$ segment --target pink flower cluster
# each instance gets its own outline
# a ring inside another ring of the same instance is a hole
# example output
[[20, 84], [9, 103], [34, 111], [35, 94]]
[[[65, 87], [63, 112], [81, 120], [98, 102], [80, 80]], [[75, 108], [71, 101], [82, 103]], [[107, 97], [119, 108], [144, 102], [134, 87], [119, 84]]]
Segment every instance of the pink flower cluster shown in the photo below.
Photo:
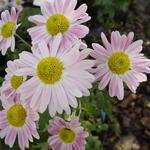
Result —
[[[19, 54], [19, 59], [12, 61], [8, 61], [6, 71], [5, 80], [0, 90], [0, 96], [3, 108], [4, 108], [0, 113], [0, 137], [5, 139], [5, 143], [11, 147], [13, 146], [16, 139], [18, 136], [18, 143], [21, 150], [29, 147], [29, 141], [33, 143], [33, 138], [40, 139], [36, 125], [39, 120], [38, 112], [43, 113], [48, 108], [50, 116], [53, 117], [64, 112], [69, 115], [71, 114], [72, 108], [78, 108], [78, 98], [90, 95], [90, 90], [94, 81], [99, 81], [98, 89], [102, 90], [108, 87], [109, 95], [112, 97], [116, 96], [121, 101], [124, 97], [124, 84], [134, 93], [141, 82], [147, 81], [146, 73], [150, 73], [150, 60], [145, 57], [142, 52], [141, 54], [143, 41], [140, 40], [133, 42], [134, 34], [132, 31], [127, 35], [122, 35], [117, 31], [112, 31], [110, 41], [108, 41], [104, 33], [101, 33], [101, 38], [104, 46], [94, 43], [92, 45], [93, 49], [87, 48], [87, 45], [83, 43], [81, 39], [85, 37], [89, 32], [89, 28], [83, 24], [91, 19], [87, 13], [87, 4], [82, 4], [79, 8], [75, 9], [77, 4], [77, 0], [56, 0], [52, 2], [45, 1], [41, 6], [42, 15], [29, 16], [29, 20], [36, 25], [28, 30], [32, 40], [32, 45], [31, 52], [25, 51]], [[69, 123], [63, 119], [57, 117], [50, 121], [49, 132], [50, 136], [48, 140], [49, 145], [55, 150], [84, 150], [85, 148], [87, 133], [81, 125], [78, 117], [73, 117]], [[7, 10], [1, 13], [0, 28], [0, 50], [4, 56], [9, 47], [13, 52], [15, 48], [15, 39], [18, 17], [20, 12], [19, 9], [12, 8], [10, 12]], [[89, 55], [95, 59], [90, 59]]]

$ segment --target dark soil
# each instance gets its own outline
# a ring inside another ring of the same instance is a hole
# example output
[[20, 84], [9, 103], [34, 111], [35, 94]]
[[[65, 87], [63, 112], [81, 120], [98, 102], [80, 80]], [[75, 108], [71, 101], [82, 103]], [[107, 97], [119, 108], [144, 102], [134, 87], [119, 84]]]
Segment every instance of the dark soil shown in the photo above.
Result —
[[[124, 101], [118, 103], [114, 108], [114, 113], [116, 116], [120, 125], [121, 132], [121, 136], [114, 136], [114, 134], [110, 134], [105, 137], [104, 146], [106, 150], [113, 150], [111, 149], [118, 150], [150, 150], [150, 77], [148, 74], [148, 82], [144, 83], [138, 88], [137, 93], [139, 94], [133, 95], [131, 94], [127, 91], [126, 97]], [[144, 47], [143, 51], [148, 58], [150, 58], [150, 8], [150, 0], [135, 0], [131, 5], [127, 14], [125, 23], [123, 25], [117, 26], [117, 29], [123, 32], [125, 31], [127, 32], [134, 31], [135, 33], [135, 39], [143, 39], [144, 41]]]

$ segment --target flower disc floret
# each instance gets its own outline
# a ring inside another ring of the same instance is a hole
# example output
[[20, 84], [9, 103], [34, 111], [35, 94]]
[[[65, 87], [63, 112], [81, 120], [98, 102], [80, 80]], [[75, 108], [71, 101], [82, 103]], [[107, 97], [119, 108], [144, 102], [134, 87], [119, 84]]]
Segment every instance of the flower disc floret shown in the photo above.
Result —
[[69, 26], [69, 22], [67, 18], [63, 15], [59, 14], [54, 14], [50, 16], [49, 17], [47, 20], [46, 25], [47, 31], [48, 31], [50, 35], [54, 36], [58, 34], [58, 33], [62, 33], [62, 34], [66, 32], [68, 30]]
[[22, 127], [25, 123], [27, 115], [27, 113], [24, 107], [20, 104], [16, 104], [12, 106], [8, 109], [7, 114], [7, 120], [9, 123], [10, 124], [15, 127]]
[[16, 4], [17, 6], [21, 5], [21, 0], [16, 0]]
[[53, 57], [48, 57], [44, 58], [38, 63], [37, 68], [37, 74], [40, 80], [46, 84], [54, 84], [60, 80], [62, 75], [63, 69], [63, 65], [57, 58]]
[[11, 85], [13, 89], [18, 89], [18, 88], [23, 82], [23, 76], [18, 76], [14, 75], [12, 76], [10, 82], [11, 80]]
[[131, 62], [128, 55], [126, 53], [122, 52], [116, 52], [114, 53], [109, 57], [108, 62], [109, 69], [115, 74], [123, 74], [125, 73], [129, 70], [131, 66]]
[[70, 143], [72, 143], [75, 139], [75, 135], [76, 135], [74, 131], [68, 128], [62, 128], [61, 130], [60, 128], [59, 136], [62, 141], [67, 144]]
[[8, 22], [7, 22], [3, 25], [1, 29], [1, 33], [4, 38], [8, 38], [12, 36], [13, 32], [14, 29], [16, 24], [14, 23], [16, 22], [10, 21]]

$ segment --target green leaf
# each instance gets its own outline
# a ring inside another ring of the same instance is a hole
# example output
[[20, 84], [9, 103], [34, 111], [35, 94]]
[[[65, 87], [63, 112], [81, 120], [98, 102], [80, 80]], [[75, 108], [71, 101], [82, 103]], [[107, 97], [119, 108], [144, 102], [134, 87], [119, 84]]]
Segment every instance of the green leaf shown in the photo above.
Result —
[[47, 126], [49, 125], [49, 120], [51, 119], [49, 114], [48, 109], [42, 114], [40, 114], [39, 126], [40, 130], [44, 130], [43, 131], [47, 130]]
[[97, 99], [99, 103], [100, 108], [106, 113], [109, 118], [113, 117], [112, 116], [112, 99], [108, 94], [108, 93], [104, 91], [101, 91], [97, 93]]
[[92, 136], [90, 135], [87, 139], [87, 144], [85, 149], [88, 150], [103, 150], [102, 144], [98, 137], [99, 136]]

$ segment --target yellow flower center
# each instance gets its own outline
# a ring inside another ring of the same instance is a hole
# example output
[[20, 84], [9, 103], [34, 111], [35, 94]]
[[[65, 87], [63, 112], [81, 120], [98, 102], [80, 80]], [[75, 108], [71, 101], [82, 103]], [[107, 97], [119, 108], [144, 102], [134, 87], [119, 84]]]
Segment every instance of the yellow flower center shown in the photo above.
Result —
[[45, 58], [44, 58], [38, 63], [37, 68], [37, 74], [39, 78], [43, 83], [48, 84], [54, 84], [60, 80], [62, 75], [63, 69], [63, 65], [57, 58], [53, 57], [47, 57]]
[[8, 123], [15, 127], [22, 127], [25, 123], [27, 115], [27, 113], [24, 107], [20, 104], [16, 104], [14, 105], [8, 109], [7, 114], [7, 119]]
[[16, 5], [19, 6], [21, 5], [21, 1], [20, 0], [16, 0]]
[[68, 20], [64, 15], [58, 14], [54, 14], [50, 16], [49, 17], [47, 20], [46, 25], [47, 31], [48, 31], [50, 35], [54, 36], [58, 34], [58, 33], [62, 33], [62, 34], [66, 32], [68, 29], [70, 24]]
[[23, 82], [23, 78], [24, 77], [20, 76], [13, 75], [11, 78], [11, 87], [14, 89], [18, 89], [18, 88]]
[[1, 33], [4, 38], [8, 38], [12, 36], [15, 25], [16, 25], [15, 22], [11, 21], [10, 21], [6, 23], [2, 26], [1, 31]]
[[59, 132], [59, 136], [62, 141], [67, 144], [70, 143], [72, 143], [75, 139], [76, 134], [75, 133], [74, 131], [68, 128], [62, 128]]
[[131, 62], [128, 55], [126, 53], [122, 52], [116, 52], [114, 53], [109, 57], [108, 64], [110, 70], [115, 74], [123, 74], [127, 72], [130, 68], [131, 66]]

